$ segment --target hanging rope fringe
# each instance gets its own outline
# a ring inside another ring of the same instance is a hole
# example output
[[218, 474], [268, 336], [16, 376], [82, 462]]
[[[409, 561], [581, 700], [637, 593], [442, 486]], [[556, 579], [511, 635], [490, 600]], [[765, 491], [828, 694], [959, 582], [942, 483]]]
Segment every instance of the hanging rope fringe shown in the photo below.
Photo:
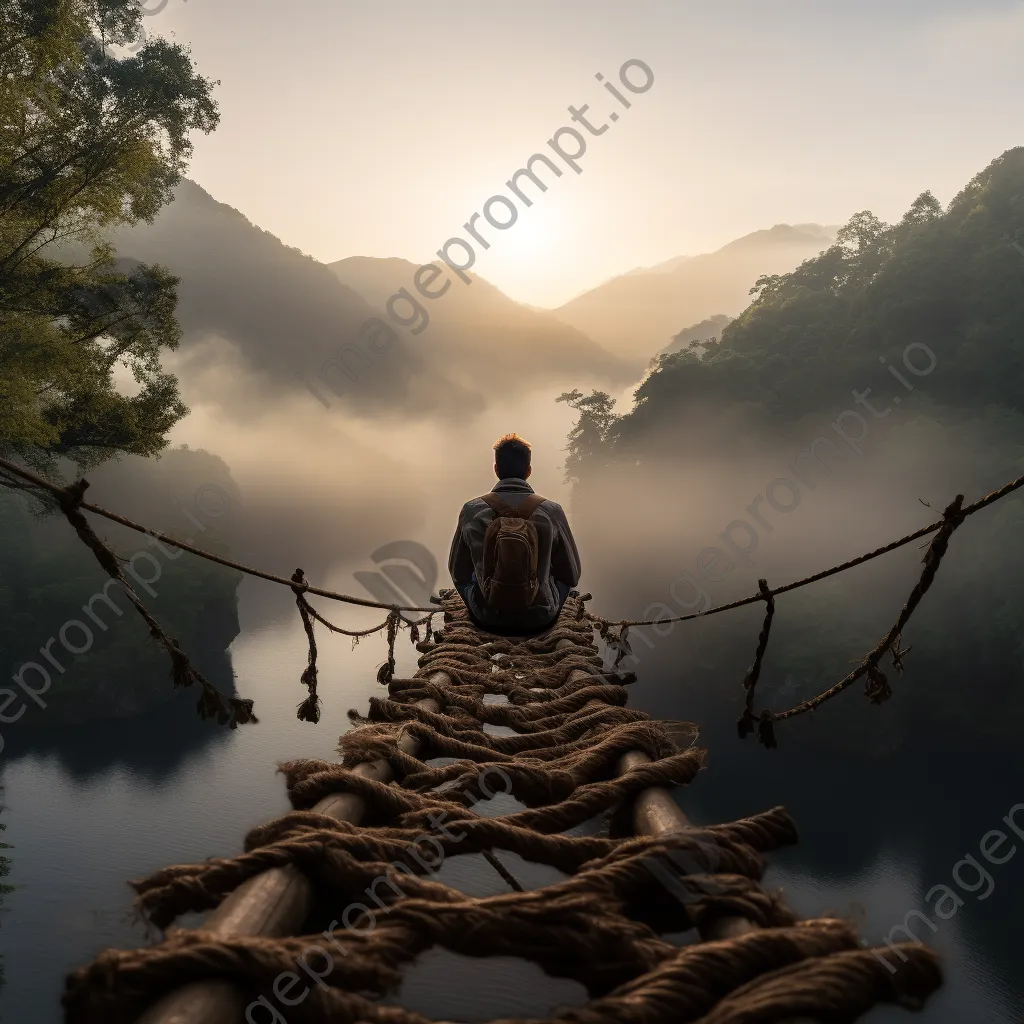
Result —
[[[613, 671], [617, 669], [624, 658], [632, 654], [632, 649], [627, 637], [629, 625], [622, 625], [615, 629], [612, 623], [601, 622], [597, 629], [599, 635], [614, 656], [611, 667]], [[590, 596], [589, 594], [580, 599], [580, 608], [584, 607], [582, 601]], [[577, 615], [578, 621], [582, 621], [583, 615]]]
[[401, 619], [400, 611], [397, 607], [392, 609], [386, 621], [387, 631], [388, 657], [386, 662], [377, 670], [377, 682], [383, 685], [389, 684], [393, 678], [396, 665], [394, 652], [395, 642]]
[[[774, 594], [769, 590], [766, 579], [759, 579], [760, 596], [766, 601], [766, 614], [759, 637], [754, 659], [743, 681], [746, 697], [744, 711], [737, 724], [740, 739], [744, 739], [755, 727], [758, 723], [754, 716], [753, 707], [755, 692], [768, 642], [775, 609]], [[765, 731], [759, 730], [759, 738], [768, 747], [775, 747], [774, 734], [765, 726]]]
[[305, 598], [304, 593], [307, 585], [302, 568], [297, 568], [292, 576], [293, 590], [303, 626], [308, 642], [308, 654], [307, 665], [300, 678], [300, 682], [308, 688], [308, 697], [297, 706], [297, 718], [301, 721], [307, 721], [316, 724], [320, 719], [320, 701], [317, 692], [317, 649], [314, 632], [313, 621], [315, 614]]
[[131, 603], [148, 627], [150, 635], [166, 651], [171, 663], [171, 676], [174, 687], [187, 687], [198, 685], [202, 691], [196, 706], [198, 714], [204, 719], [215, 718], [221, 726], [226, 724], [233, 729], [240, 725], [258, 721], [253, 712], [253, 701], [229, 696], [218, 690], [192, 665], [176, 639], [165, 632], [132, 588], [121, 569], [119, 560], [94, 532], [82, 512], [84, 492], [90, 484], [83, 479], [65, 489], [59, 489], [56, 496], [60, 509], [85, 545], [90, 549], [105, 572], [120, 585]]
[[[576, 620], [592, 623], [614, 655], [613, 672], [632, 651], [627, 636], [629, 627], [668, 624], [704, 617], [764, 600], [768, 608], [754, 660], [744, 680], [745, 708], [736, 726], [742, 739], [756, 727], [759, 741], [769, 748], [776, 746], [774, 723], [815, 709], [865, 676], [865, 694], [872, 703], [881, 704], [891, 697], [892, 689], [878, 662], [890, 651], [895, 672], [903, 672], [903, 659], [911, 648], [902, 648], [902, 630], [933, 581], [953, 532], [971, 515], [1024, 486], [1023, 475], [964, 508], [961, 494], [944, 511], [942, 520], [847, 562], [769, 591], [761, 579], [758, 594], [697, 613], [651, 620], [609, 620], [584, 610], [591, 594], [577, 595], [573, 607]], [[855, 670], [816, 697], [781, 712], [754, 712], [753, 701], [774, 613], [774, 597], [852, 568], [930, 534], [935, 533], [924, 558], [925, 570], [891, 631]], [[435, 607], [388, 605], [310, 586], [300, 569], [289, 580], [231, 561], [166, 536], [82, 500], [88, 484], [84, 479], [63, 488], [9, 461], [0, 458], [0, 485], [53, 496], [84, 543], [91, 548], [105, 570], [123, 586], [133, 604], [171, 660], [174, 686], [188, 686], [198, 682], [203, 692], [196, 709], [203, 718], [213, 717], [232, 727], [255, 719], [252, 701], [230, 698], [219, 692], [193, 668], [175, 640], [164, 634], [128, 584], [114, 556], [95, 535], [82, 513], [83, 509], [229, 568], [290, 587], [295, 595], [310, 647], [307, 665], [300, 679], [310, 693], [298, 707], [298, 718], [316, 723], [320, 716], [313, 621], [317, 621], [334, 633], [352, 637], [354, 646], [360, 638], [387, 629], [388, 659], [378, 670], [377, 680], [384, 686], [393, 681], [395, 669], [394, 643], [401, 624], [409, 626], [411, 643], [422, 651], [425, 645], [441, 643], [442, 633], [431, 629]], [[385, 622], [365, 630], [347, 630], [328, 621], [307, 602], [307, 593], [355, 605], [389, 609]], [[411, 611], [428, 613], [422, 618], [409, 622], [400, 613]], [[419, 625], [425, 625], [425, 640], [420, 639]], [[452, 613], [446, 609], [445, 622], [452, 621]]]
[[419, 642], [419, 626], [425, 624], [429, 631], [433, 613], [411, 622], [404, 619], [397, 608], [393, 608], [384, 622], [364, 630], [347, 630], [327, 620], [314, 609], [305, 598], [309, 586], [300, 567], [292, 576], [293, 587], [303, 626], [309, 644], [307, 666], [299, 680], [309, 689], [309, 696], [296, 708], [299, 720], [318, 723], [320, 719], [320, 700], [317, 694], [317, 648], [314, 633], [313, 621], [317, 621], [333, 632], [352, 637], [355, 644], [362, 637], [387, 629], [388, 661], [379, 668], [377, 678], [380, 683], [387, 685], [393, 677], [396, 665], [394, 652], [398, 631], [404, 626], [409, 629], [411, 642], [415, 645]]
[[[892, 692], [888, 679], [878, 664], [887, 651], [891, 651], [895, 670], [899, 673], [903, 668], [903, 659], [910, 648], [901, 650], [902, 632], [924, 595], [933, 583], [942, 559], [948, 549], [950, 537], [978, 505], [962, 509], [963, 495], [958, 495], [944, 511], [942, 523], [938, 532], [931, 542], [923, 558], [924, 567], [921, 577], [913, 589], [893, 626], [874, 649], [868, 653], [857, 667], [841, 680], [818, 695], [785, 711], [772, 713], [762, 712], [762, 718], [769, 714], [771, 722], [789, 719], [814, 710], [833, 698], [865, 675], [865, 695], [873, 704], [880, 704], [891, 698]], [[772, 743], [766, 745], [774, 746], [774, 733], [772, 728]]]

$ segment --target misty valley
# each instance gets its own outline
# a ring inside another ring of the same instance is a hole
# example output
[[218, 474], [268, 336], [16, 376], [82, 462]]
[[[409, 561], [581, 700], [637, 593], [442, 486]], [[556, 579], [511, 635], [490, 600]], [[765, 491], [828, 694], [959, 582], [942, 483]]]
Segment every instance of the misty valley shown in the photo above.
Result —
[[[321, 25], [302, 60], [280, 13], [84, 0], [47, 4], [0, 2], [0, 656], [0, 1019], [35, 1024], [315, 1024], [326, 1021], [637, 1024], [790, 1020], [1018, 1022], [1024, 994], [1018, 928], [1024, 883], [1024, 437], [1024, 150], [982, 116], [948, 159], [918, 123], [891, 160], [862, 151], [847, 175], [823, 151], [847, 146], [820, 93], [832, 60], [848, 74], [886, 20], [918, 39], [939, 84], [959, 48], [995, 77], [1014, 62], [968, 49], [1019, 30], [1006, 3], [928, 12], [842, 5], [807, 19], [744, 5], [736, 40], [759, 79], [724, 51], [695, 78], [680, 47], [690, 31], [733, 31], [718, 14], [641, 2], [646, 29], [605, 6], [532, 10], [551, 34], [543, 43], [489, 5], [427, 19], [402, 2], [299, 6]], [[465, 110], [405, 110], [436, 68], [501, 31], [520, 49], [466, 60]], [[584, 73], [631, 111], [590, 152], [560, 98]], [[896, 147], [903, 116], [871, 91], [873, 108], [835, 115]], [[893, 89], [925, 121], [932, 109], [900, 76], [897, 55], [919, 52], [900, 39], [884, 42]], [[625, 98], [594, 69], [623, 66], [648, 81]], [[382, 54], [393, 18], [409, 16], [417, 31]], [[595, 51], [546, 71], [551, 46]], [[467, 208], [467, 232], [423, 262]], [[537, 77], [515, 96], [506, 76], [530, 66]]]

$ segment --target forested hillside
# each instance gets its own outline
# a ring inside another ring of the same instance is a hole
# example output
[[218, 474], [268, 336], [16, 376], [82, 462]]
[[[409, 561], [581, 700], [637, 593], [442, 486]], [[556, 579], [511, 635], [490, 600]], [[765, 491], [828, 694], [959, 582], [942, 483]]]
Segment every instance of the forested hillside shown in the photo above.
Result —
[[748, 304], [750, 287], [760, 274], [789, 272], [804, 259], [817, 254], [831, 244], [835, 232], [830, 228], [809, 224], [795, 226], [779, 224], [734, 240], [717, 251], [689, 257], [678, 257], [653, 267], [639, 268], [600, 284], [554, 310], [555, 314], [610, 351], [626, 359], [641, 371], [653, 354], [666, 347], [671, 337], [689, 324], [721, 314], [735, 316]]
[[[960, 491], [970, 500], [1024, 472], [1024, 147], [1006, 152], [981, 172], [944, 209], [930, 192], [922, 193], [898, 224], [886, 225], [868, 211], [855, 214], [828, 250], [788, 274], [760, 278], [752, 304], [711, 343], [662, 355], [637, 390], [634, 407], [619, 416], [608, 394], [562, 396], [580, 415], [568, 439], [566, 473], [575, 484], [574, 519], [586, 545], [612, 544], [593, 508], [609, 494], [627, 494], [644, 508], [645, 538], [622, 556], [626, 567], [649, 581], [643, 591], [666, 601], [674, 571], [682, 601], [703, 592], [701, 610], [755, 590], [758, 576], [782, 584], [862, 553], [938, 518], [942, 506]], [[793, 738], [881, 752], [937, 726], [945, 744], [1011, 733], [1023, 707], [1024, 631], [1020, 614], [1024, 558], [1024, 501], [1014, 495], [975, 517], [954, 538], [936, 581], [905, 639], [914, 648], [885, 713], [852, 695], [791, 726]], [[920, 549], [911, 548], [862, 569], [784, 597], [773, 633], [761, 689], [777, 711], [825, 689], [879, 641], [920, 574]], [[696, 678], [717, 679], [727, 652], [737, 651], [737, 683], [748, 663], [757, 629], [751, 617], [725, 615], [691, 625], [687, 650]], [[695, 610], [661, 603], [649, 607], [644, 618]], [[713, 690], [738, 706], [739, 687]]]
[[835, 244], [791, 273], [759, 278], [754, 302], [725, 329], [718, 345], [699, 353], [685, 350], [664, 356], [636, 393], [636, 408], [622, 419], [614, 432], [622, 445], [640, 445], [683, 418], [695, 402], [749, 402], [774, 421], [792, 421], [814, 411], [830, 411], [886, 359], [899, 365], [907, 345], [915, 345], [916, 366], [922, 370], [930, 360], [922, 346], [929, 348], [943, 370], [928, 379], [931, 399], [959, 409], [979, 409], [991, 404], [1024, 411], [1024, 147], [1006, 152], [972, 180], [944, 211], [931, 192], [922, 193], [898, 224], [886, 225], [868, 211], [857, 213], [839, 233]]

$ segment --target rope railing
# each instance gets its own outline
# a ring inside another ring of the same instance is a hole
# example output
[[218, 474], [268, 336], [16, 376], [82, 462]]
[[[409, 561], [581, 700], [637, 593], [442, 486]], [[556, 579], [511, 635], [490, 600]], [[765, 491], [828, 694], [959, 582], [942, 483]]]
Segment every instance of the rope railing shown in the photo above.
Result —
[[[963, 507], [964, 495], [958, 495], [944, 511], [940, 521], [848, 562], [778, 588], [769, 588], [766, 580], [759, 580], [759, 593], [747, 598], [701, 612], [670, 619], [639, 621], [630, 620], [610, 621], [587, 612], [587, 617], [598, 624], [599, 633], [614, 653], [616, 667], [630, 651], [626, 635], [630, 627], [688, 620], [764, 600], [767, 610], [753, 662], [743, 681], [746, 704], [736, 726], [741, 740], [756, 729], [758, 740], [768, 748], [776, 748], [775, 723], [813, 711], [866, 675], [865, 695], [873, 704], [881, 704], [892, 696], [891, 686], [879, 663], [886, 652], [891, 655], [894, 669], [899, 675], [903, 670], [903, 659], [910, 649], [902, 649], [902, 632], [934, 580], [953, 533], [971, 515], [1024, 486], [1024, 475], [989, 493], [968, 507]], [[924, 569], [892, 628], [850, 673], [815, 696], [783, 711], [754, 710], [754, 696], [766, 651], [775, 609], [775, 597], [830, 576], [900, 547], [930, 533], [936, 533], [923, 557]]]
[[[189, 553], [207, 560], [261, 579], [291, 588], [294, 584], [291, 579], [246, 565], [205, 550], [144, 526], [100, 506], [79, 500], [77, 507]], [[304, 588], [306, 593], [349, 604], [392, 611], [436, 612], [436, 607], [407, 606], [385, 603], [308, 585]], [[40, 489], [47, 491], [59, 501], [71, 488], [58, 485], [5, 459], [0, 458], [0, 469]], [[71, 486], [89, 485], [84, 479]], [[0, 476], [0, 483], [10, 484]]]
[[[0, 459], [0, 485], [27, 492], [41, 491], [49, 495], [107, 574], [121, 587], [154, 638], [170, 658], [172, 679], [174, 687], [188, 687], [198, 684], [202, 692], [195, 709], [202, 719], [214, 718], [233, 729], [242, 724], [258, 722], [252, 700], [231, 696], [220, 691], [193, 666], [176, 639], [168, 634], [140, 599], [123, 572], [117, 555], [97, 535], [82, 512], [90, 512], [210, 561], [249, 575], [287, 585], [293, 591], [309, 646], [307, 664], [299, 680], [308, 689], [308, 696], [296, 707], [299, 720], [317, 723], [320, 717], [320, 700], [317, 690], [317, 648], [313, 628], [314, 621], [319, 622], [332, 632], [350, 636], [356, 644], [360, 638], [387, 630], [388, 657], [378, 672], [378, 679], [385, 684], [393, 676], [396, 664], [394, 650], [399, 628], [409, 628], [411, 643], [419, 643], [419, 626], [425, 624], [429, 633], [432, 616], [437, 610], [436, 606], [417, 608], [383, 604], [310, 586], [299, 568], [288, 580], [198, 548], [85, 501], [83, 496], [90, 483], [83, 478], [70, 485], [62, 487], [5, 459]], [[364, 630], [348, 630], [331, 622], [309, 604], [305, 594], [314, 594], [357, 605], [387, 609], [388, 615], [382, 623]], [[410, 622], [401, 616], [401, 611], [421, 611], [427, 613], [424, 617]]]
[[[867, 553], [806, 577], [772, 589], [772, 594], [777, 596], [803, 587], [858, 566], [938, 531], [945, 526], [945, 518]], [[747, 597], [700, 611], [667, 618], [638, 620], [630, 619], [612, 620], [587, 612], [586, 617], [605, 626], [632, 627], [669, 624], [687, 621], [754, 604], [764, 599], [760, 591]], [[965, 518], [990, 505], [1024, 486], [1024, 474], [986, 495], [961, 511]]]
[[759, 739], [768, 747], [775, 747], [774, 722], [791, 718], [814, 710], [843, 691], [859, 678], [866, 675], [865, 695], [872, 703], [881, 704], [892, 696], [890, 684], [878, 664], [886, 652], [891, 652], [894, 669], [900, 674], [903, 670], [902, 660], [907, 651], [900, 649], [902, 631], [933, 582], [941, 561], [947, 550], [950, 536], [963, 523], [970, 512], [962, 508], [963, 495], [958, 495], [944, 511], [941, 527], [929, 546], [923, 558], [924, 566], [921, 577], [913, 589], [893, 626], [877, 645], [868, 653], [857, 667], [838, 682], [813, 698], [802, 702], [782, 712], [762, 711], [759, 720]]
[[[969, 517], [1024, 486], [1024, 474], [963, 508], [964, 495], [960, 495], [946, 508], [940, 520], [857, 557], [773, 589], [760, 579], [758, 593], [701, 611], [666, 618], [612, 620], [585, 610], [581, 599], [577, 615], [592, 625], [615, 654], [614, 668], [631, 652], [627, 637], [629, 628], [689, 621], [764, 601], [768, 609], [753, 662], [744, 679], [745, 707], [737, 725], [741, 740], [756, 728], [759, 740], [768, 748], [777, 746], [773, 724], [814, 710], [867, 675], [865, 694], [874, 703], [882, 703], [891, 696], [891, 687], [878, 662], [888, 652], [898, 673], [902, 671], [901, 633], [933, 581], [953, 532]], [[754, 711], [754, 698], [775, 610], [776, 597], [856, 567], [933, 533], [934, 537], [924, 557], [925, 569], [892, 628], [850, 673], [814, 697], [781, 712]], [[378, 670], [378, 681], [387, 686], [395, 672], [394, 645], [401, 626], [409, 627], [412, 643], [419, 647], [419, 625], [426, 624], [427, 639], [431, 638], [431, 618], [438, 607], [407, 606], [373, 601], [309, 585], [301, 568], [288, 579], [217, 555], [143, 526], [123, 516], [83, 500], [87, 480], [63, 487], [0, 457], [0, 484], [22, 490], [42, 490], [49, 493], [107, 572], [123, 586], [153, 635], [171, 657], [174, 685], [188, 686], [197, 681], [204, 692], [197, 707], [201, 717], [213, 717], [232, 726], [254, 720], [251, 701], [234, 699], [220, 693], [191, 666], [175, 640], [161, 630], [127, 582], [113, 554], [91, 530], [81, 511], [88, 511], [197, 556], [251, 576], [290, 587], [294, 593], [309, 645], [307, 665], [300, 678], [309, 693], [296, 709], [299, 720], [318, 722], [320, 713], [317, 685], [317, 650], [313, 629], [314, 620], [334, 632], [357, 639], [387, 629], [388, 657]], [[307, 594], [358, 606], [385, 609], [389, 612], [384, 622], [364, 630], [347, 630], [327, 620], [307, 602]], [[427, 612], [423, 618], [410, 622], [401, 616], [402, 612]]]
[[[79, 507], [192, 554], [258, 578], [293, 588], [293, 580], [228, 559], [143, 526], [106, 509], [83, 501]], [[945, 520], [940, 520], [869, 552], [796, 581], [774, 588], [771, 593], [776, 596], [804, 587], [872, 560], [942, 529]], [[645, 620], [627, 619], [612, 620], [587, 611], [583, 617], [608, 626], [631, 627], [670, 624], [701, 618], [753, 604], [764, 599], [760, 591], [747, 597], [704, 610], [672, 617]], [[437, 612], [437, 607], [410, 606], [378, 602], [306, 584], [304, 593], [355, 605], [404, 612]], [[0, 457], [0, 468], [52, 493], [58, 497], [67, 490]], [[1024, 474], [985, 496], [963, 510], [965, 518], [1024, 486]], [[378, 626], [368, 631], [375, 632], [383, 627]]]

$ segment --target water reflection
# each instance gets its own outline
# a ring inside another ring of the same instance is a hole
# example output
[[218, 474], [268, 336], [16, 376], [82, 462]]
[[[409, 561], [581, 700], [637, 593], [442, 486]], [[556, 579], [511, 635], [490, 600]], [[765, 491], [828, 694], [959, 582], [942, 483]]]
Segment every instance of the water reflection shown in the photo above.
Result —
[[[26, 730], [7, 725], [3, 757], [8, 765], [27, 758], [53, 763], [54, 769], [81, 783], [116, 767], [130, 770], [136, 777], [157, 782], [174, 774], [185, 761], [208, 745], [224, 741], [224, 731], [213, 723], [200, 721], [195, 708], [200, 693], [188, 689], [176, 692], [165, 705], [131, 719], [94, 721], [78, 726]], [[233, 694], [235, 689], [230, 659], [226, 652], [202, 652], [207, 678], [222, 692]], [[153, 681], [170, 688], [170, 679]]]
[[[255, 699], [262, 724], [231, 732], [194, 718], [190, 693], [154, 715], [24, 738], [11, 733], [2, 770], [16, 892], [9, 896], [0, 934], [9, 980], [0, 1000], [4, 1020], [57, 1024], [64, 975], [105, 947], [145, 942], [143, 930], [130, 919], [130, 891], [125, 882], [171, 863], [237, 852], [247, 829], [288, 807], [275, 763], [296, 756], [333, 757], [337, 736], [349, 727], [345, 712], [381, 692], [374, 678], [384, 647], [373, 637], [352, 650], [345, 640], [322, 643], [319, 675], [324, 714], [318, 727], [296, 721], [295, 708], [305, 694], [297, 681], [306, 659], [305, 638], [286, 594], [271, 617], [263, 596], [255, 613], [264, 625], [252, 629], [248, 610], [254, 589], [242, 586], [242, 633], [229, 652], [240, 692]], [[948, 882], [954, 865], [1020, 799], [1024, 762], [1018, 754], [990, 746], [968, 756], [946, 750], [933, 735], [916, 736], [906, 755], [881, 761], [793, 744], [771, 753], [736, 740], [732, 691], [702, 695], [679, 683], [687, 645], [682, 632], [646, 658], [631, 703], [664, 718], [694, 719], [704, 723], [700, 742], [711, 750], [709, 766], [679, 798], [696, 822], [723, 821], [785, 802], [801, 828], [800, 845], [772, 856], [766, 885], [784, 887], [789, 904], [803, 917], [833, 911], [854, 916], [864, 936], [877, 943], [914, 907], [929, 909], [923, 898], [932, 885]], [[1010, 1024], [1024, 995], [1016, 927], [1024, 889], [1024, 854], [993, 871], [997, 886], [987, 901], [971, 899], [930, 938], [947, 958], [947, 982], [925, 1017], [934, 1024], [961, 1024], [965, 1019]], [[573, 1002], [573, 995], [537, 974], [509, 968], [479, 973], [479, 992], [459, 1007], [462, 1020], [509, 1012], [508, 982], [530, 993], [531, 1004]], [[408, 997], [430, 1005], [430, 990], [466, 988], [465, 965], [447, 956], [421, 960], [409, 974]], [[882, 1007], [863, 1019], [870, 1022], [910, 1021], [903, 1011]], [[452, 860], [451, 871], [466, 869], [486, 889], [494, 884], [482, 867]], [[407, 644], [398, 648], [400, 674], [413, 670], [416, 653]], [[526, 863], [508, 861], [516, 873], [528, 873]]]

